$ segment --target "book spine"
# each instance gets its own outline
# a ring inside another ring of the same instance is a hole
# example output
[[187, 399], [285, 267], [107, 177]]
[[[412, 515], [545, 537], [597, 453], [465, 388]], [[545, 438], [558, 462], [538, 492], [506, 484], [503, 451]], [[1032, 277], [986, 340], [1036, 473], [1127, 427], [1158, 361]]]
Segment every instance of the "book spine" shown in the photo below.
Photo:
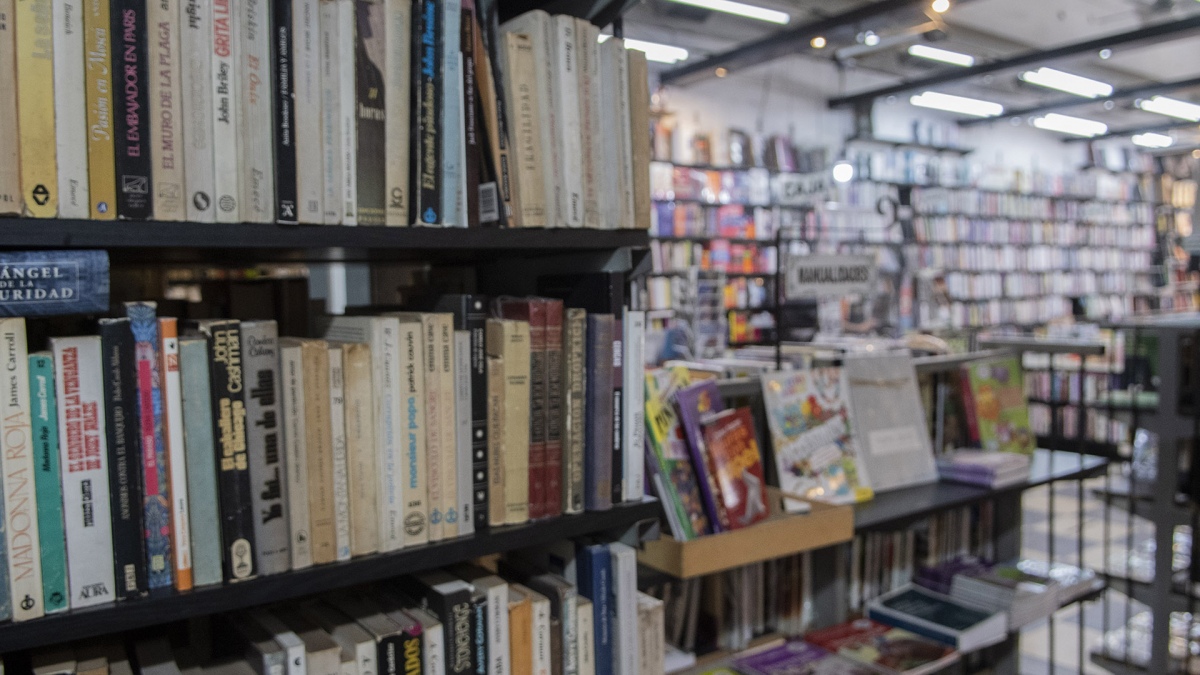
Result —
[[[31, 409], [31, 435], [35, 466], [34, 481], [36, 493], [43, 593], [46, 614], [67, 609], [69, 605], [65, 551], [63, 497], [59, 452], [60, 435], [55, 380], [52, 354], [31, 354], [28, 359]], [[99, 447], [95, 447], [93, 456], [79, 458], [85, 462], [99, 465]], [[79, 433], [78, 426], [70, 430]]]
[[336, 507], [331, 415], [329, 354], [327, 344], [319, 340], [306, 340], [303, 344], [304, 358], [304, 407], [306, 418], [306, 440], [310, 531], [313, 563], [319, 565], [333, 562], [337, 559]]
[[[616, 145], [618, 163], [616, 169], [619, 191], [616, 196], [619, 217], [614, 227], [631, 230], [635, 225], [633, 186], [632, 141], [629, 68], [628, 51], [623, 48], [618, 50], [615, 61], [616, 67], [616, 85], [615, 92], [618, 114], [615, 121], [617, 134], [612, 143]], [[648, 134], [648, 130], [639, 130], [643, 134]]]
[[102, 341], [109, 476], [114, 565], [118, 587], [117, 594], [119, 599], [137, 598], [145, 594], [147, 586], [143, 538], [142, 479], [139, 465], [141, 458], [133, 341], [127, 318], [99, 321], [99, 331]]
[[162, 375], [163, 419], [163, 432], [166, 445], [170, 500], [172, 557], [174, 564], [174, 578], [176, 590], [191, 590], [193, 584], [190, 525], [188, 511], [187, 476], [184, 443], [181, 379], [177, 322], [175, 318], [163, 318], [159, 320], [160, 348], [160, 371]]
[[415, 54], [419, 57], [414, 65], [416, 84], [421, 102], [417, 108], [418, 126], [417, 146], [419, 150], [417, 189], [411, 193], [416, 197], [416, 223], [424, 225], [441, 225], [445, 223], [442, 208], [442, 194], [443, 128], [443, 27], [442, 2], [422, 2], [418, 31], [414, 42]]
[[600, 201], [602, 191], [601, 180], [603, 168], [600, 149], [600, 83], [598, 29], [587, 21], [578, 18], [576, 24], [579, 70], [579, 85], [582, 164], [584, 227], [602, 228]]
[[282, 402], [285, 428], [284, 432], [286, 477], [288, 482], [287, 495], [291, 568], [297, 570], [311, 567], [313, 563], [310, 532], [307, 456], [306, 440], [307, 436], [304, 401], [304, 371], [302, 348], [298, 345], [288, 345], [281, 348]]
[[338, 68], [337, 78], [339, 103], [338, 131], [340, 138], [340, 150], [343, 156], [341, 164], [342, 172], [339, 181], [339, 195], [343, 202], [343, 225], [359, 225], [357, 206], [357, 158], [356, 121], [355, 32], [355, 0], [337, 0], [337, 39], [334, 45], [338, 52], [337, 64]]
[[59, 444], [51, 451], [59, 455], [62, 471], [62, 508], [65, 526], [66, 579], [70, 585], [69, 605], [75, 609], [114, 601], [116, 597], [112, 551], [112, 527], [109, 503], [109, 475], [106, 465], [103, 378], [100, 337], [53, 339], [54, 377], [58, 396], [57, 419], [60, 432]]
[[297, 141], [295, 80], [296, 60], [296, 46], [293, 34], [293, 0], [273, 0], [269, 3], [271, 12], [272, 71], [273, 75], [274, 147], [275, 213], [277, 222], [291, 224], [299, 222], [297, 179]]
[[384, 133], [385, 165], [384, 174], [386, 203], [385, 220], [388, 226], [403, 226], [411, 224], [409, 213], [409, 180], [411, 105], [410, 96], [411, 68], [412, 2], [408, 0], [383, 0], [383, 41], [384, 45], [383, 86], [384, 107], [386, 111]]
[[14, 365], [6, 370], [3, 383], [6, 394], [0, 402], [0, 448], [3, 452], [4, 499], [10, 589], [13, 602], [13, 617], [15, 621], [35, 619], [45, 615], [35, 486], [34, 448], [31, 433], [31, 412], [25, 322], [23, 318], [0, 319], [0, 342], [3, 346], [5, 363]]
[[439, 380], [439, 423], [441, 430], [442, 451], [441, 457], [442, 491], [442, 510], [444, 517], [443, 537], [452, 537], [457, 535], [460, 512], [458, 496], [458, 441], [455, 400], [456, 396], [454, 366], [454, 336], [452, 315], [444, 313], [434, 314], [437, 339], [437, 376]]
[[504, 466], [504, 402], [505, 364], [502, 356], [489, 356], [487, 358], [487, 400], [488, 422], [487, 430], [488, 444], [487, 452], [488, 460], [488, 523], [493, 526], [504, 525], [506, 516], [505, 511], [506, 502]]
[[566, 513], [575, 514], [584, 511], [585, 477], [586, 414], [585, 399], [587, 372], [585, 368], [587, 319], [586, 310], [572, 308], [566, 310], [566, 321], [564, 333], [564, 390], [565, 401], [563, 406], [563, 469], [562, 482], [564, 491], [563, 508]]
[[639, 673], [639, 647], [637, 569], [637, 555], [633, 548], [620, 542], [608, 543], [610, 552], [612, 593], [613, 643], [614, 673], [621, 675]]
[[624, 51], [623, 40], [614, 38], [599, 46], [599, 136], [612, 142], [598, 143], [597, 154], [601, 163], [596, 175], [600, 185], [600, 228], [605, 229], [615, 229], [618, 225], [621, 209], [619, 202], [621, 198], [620, 185], [620, 164], [619, 151], [616, 146], [620, 137], [619, 120], [620, 108], [617, 90], [618, 84], [617, 64], [619, 53]]
[[510, 116], [509, 125], [513, 141], [512, 152], [516, 187], [513, 193], [516, 226], [521, 227], [545, 227], [549, 222], [549, 205], [546, 200], [543, 175], [543, 151], [537, 115], [536, 77], [532, 44], [529, 36], [517, 33], [506, 33], [503, 37], [505, 45], [505, 72], [508, 78], [505, 93], [507, 100], [506, 110]]
[[210, 362], [207, 340], [202, 337], [191, 337], [180, 340], [180, 361], [185, 457], [187, 484], [189, 527], [192, 537], [192, 566], [193, 586], [200, 587], [217, 584], [222, 581], [221, 532], [216, 462], [213, 434], [210, 379]]
[[321, 13], [319, 0], [292, 0], [292, 46], [294, 57], [294, 92], [293, 119], [295, 158], [295, 174], [298, 214], [298, 222], [306, 224], [322, 224], [324, 220], [324, 174], [321, 35], [320, 17]]
[[[21, 187], [20, 142], [21, 138], [18, 127], [18, 106], [15, 96], [7, 96], [0, 100], [0, 215], [20, 215], [23, 211], [23, 201]], [[0, 14], [10, 19], [0, 23], [0, 91], [16, 91], [16, 38], [15, 23], [11, 20], [15, 15], [15, 0], [0, 0]]]
[[563, 15], [554, 17], [550, 21], [554, 32], [553, 51], [555, 59], [553, 65], [555, 90], [557, 97], [555, 101], [559, 137], [557, 141], [561, 162], [556, 180], [562, 195], [562, 225], [569, 227], [582, 227], [584, 218], [584, 208], [582, 162], [583, 153], [582, 142], [580, 95], [580, 78], [576, 36], [576, 23], [573, 17]]
[[55, 125], [57, 160], [57, 192], [59, 199], [58, 216], [62, 218], [86, 219], [89, 213], [88, 172], [84, 70], [79, 64], [84, 63], [83, 0], [53, 0], [53, 21]]
[[[187, 221], [192, 222], [214, 222], [216, 209], [213, 204], [215, 189], [213, 130], [212, 32], [213, 4], [197, 0], [183, 0], [179, 33], [181, 74], [184, 180], [184, 197]], [[107, 0], [85, 0], [90, 3]]]
[[546, 302], [538, 300], [530, 300], [528, 309], [530, 341], [529, 346], [530, 380], [529, 385], [531, 392], [530, 403], [529, 462], [529, 517], [534, 520], [545, 516], [547, 475], [546, 449], [547, 414], [548, 410], [547, 344]]
[[400, 495], [405, 546], [426, 543], [429, 539], [429, 508], [427, 500], [429, 486], [426, 475], [426, 438], [428, 434], [425, 410], [428, 403], [425, 362], [420, 324], [401, 322], [399, 337], [399, 360], [401, 408], [404, 417], [401, 421], [408, 435], [402, 439], [400, 473], [402, 477]]
[[624, 446], [624, 414], [623, 359], [624, 355], [623, 338], [623, 319], [615, 319], [613, 323], [613, 335], [612, 352], [613, 358], [612, 381], [612, 452], [611, 456], [612, 470], [612, 504], [618, 504], [624, 502], [624, 457], [626, 450]]
[[240, 110], [238, 76], [238, 66], [241, 62], [239, 43], [231, 0], [213, 0], [212, 7], [211, 65], [212, 106], [214, 169], [216, 212], [216, 222], [235, 223], [242, 221], [240, 174]]
[[273, 160], [274, 119], [271, 108], [273, 95], [270, 72], [272, 44], [270, 29], [271, 14], [268, 0], [239, 0], [236, 4], [236, 34], [239, 41], [238, 94], [240, 106], [240, 149], [239, 176], [241, 192], [241, 217], [245, 222], [270, 223], [275, 221], [274, 167]]
[[16, 0], [14, 19], [16, 40], [16, 97], [18, 112], [20, 181], [26, 216], [52, 218], [57, 215], [59, 197], [58, 192], [56, 153], [46, 149], [56, 147], [55, 116], [53, 15], [52, 0]]
[[547, 598], [538, 596], [532, 602], [533, 660], [532, 675], [551, 675], [552, 671], [551, 664], [551, 644], [552, 640], [551, 631], [551, 617], [550, 602]]
[[471, 332], [457, 329], [454, 333], [454, 406], [456, 438], [456, 482], [458, 526], [457, 533], [460, 537], [475, 533], [474, 454], [472, 431], [472, 393]]
[[646, 55], [636, 49], [627, 53], [629, 65], [629, 100], [631, 139], [631, 159], [634, 225], [636, 229], [649, 230], [652, 225], [653, 208], [649, 183], [649, 167], [651, 159], [650, 139], [649, 135], [651, 106], [648, 85], [649, 79]]
[[147, 3], [149, 31], [154, 35], [148, 41], [149, 96], [150, 102], [150, 149], [152, 165], [153, 203], [154, 216], [157, 220], [182, 221], [186, 219], [184, 176], [185, 151], [182, 126], [178, 125], [182, 114], [180, 107], [182, 101], [180, 77], [180, 18], [178, 0], [151, 0]]
[[379, 549], [378, 480], [374, 406], [371, 351], [367, 344], [350, 343], [343, 347], [343, 368], [345, 387], [345, 423], [349, 486], [353, 486], [350, 498], [351, 554], [357, 556], [373, 553]]
[[434, 622], [429, 626], [423, 626], [420, 654], [423, 660], [423, 666], [421, 670], [423, 675], [446, 675], [445, 663], [446, 639], [443, 624]]
[[478, 593], [472, 598], [471, 609], [471, 652], [469, 672], [473, 675], [488, 675], [489, 670], [488, 653], [489, 644], [488, 635], [488, 596], [484, 593]]
[[588, 411], [585, 424], [586, 443], [585, 448], [585, 507], [589, 510], [606, 510], [612, 507], [612, 481], [613, 440], [612, 381], [613, 319], [611, 315], [594, 315], [588, 317], [587, 346], [586, 358], [588, 377], [586, 393], [586, 406]]
[[966, 421], [968, 440], [973, 443], [979, 443], [980, 439], [979, 426], [974, 394], [971, 383], [969, 371], [965, 368], [961, 370], [960, 385], [962, 396], [962, 402], [964, 414]]
[[545, 467], [543, 474], [545, 485], [543, 500], [543, 515], [548, 516], [562, 515], [563, 509], [562, 479], [563, 475], [563, 416], [564, 400], [563, 339], [563, 306], [561, 301], [548, 300], [544, 302], [546, 310], [545, 335], [545, 364], [544, 368], [546, 400], [546, 409], [544, 417], [545, 432]]
[[213, 433], [218, 451], [218, 473], [225, 579], [230, 582], [249, 579], [255, 575], [255, 549], [251, 486], [246, 448], [245, 427], [246, 422], [243, 355], [238, 321], [217, 321], [205, 325], [211, 348], [211, 392], [213, 403]]
[[338, 22], [338, 0], [320, 0], [319, 6], [320, 12], [320, 74], [322, 123], [321, 136], [323, 143], [323, 197], [324, 211], [323, 222], [327, 225], [342, 225], [345, 206], [340, 188], [343, 174], [342, 136], [340, 132], [341, 102], [339, 80], [341, 76]]
[[578, 638], [578, 675], [595, 675], [596, 671], [595, 654], [596, 639], [594, 625], [594, 603], [586, 599], [580, 599], [577, 603], [577, 616], [576, 623]]
[[283, 419], [280, 407], [281, 398], [279, 369], [280, 357], [277, 325], [273, 320], [241, 323], [241, 335], [244, 357], [244, 370], [248, 377], [246, 383], [246, 434], [256, 549], [256, 567], [259, 575], [270, 575], [291, 569], [289, 549], [290, 533], [287, 512], [286, 458], [283, 452]]
[[615, 673], [613, 656], [614, 646], [614, 629], [612, 618], [615, 612], [612, 606], [615, 599], [613, 592], [611, 555], [606, 545], [598, 544], [584, 547], [579, 556], [579, 593], [593, 602], [594, 649], [595, 667], [597, 673]]
[[532, 379], [530, 325], [524, 322], [514, 321], [508, 323], [504, 341], [505, 380], [504, 403], [505, 411], [504, 434], [504, 465], [506, 522], [513, 524], [527, 522], [531, 516], [532, 502], [530, 498], [530, 470], [531, 426], [528, 420], [532, 419], [531, 383]]
[[479, 298], [472, 298], [468, 307], [465, 326], [470, 333], [471, 401], [471, 438], [474, 529], [480, 531], [487, 529], [489, 522], [489, 492], [492, 483], [489, 479], [489, 450], [490, 428], [488, 422], [488, 396], [489, 380], [485, 326], [486, 321], [485, 302]]
[[116, 168], [118, 193], [117, 214], [121, 219], [144, 220], [153, 216], [153, 188], [148, 87], [147, 14], [146, 0], [113, 0], [111, 7], [113, 50], [113, 73], [122, 73], [118, 79], [120, 95], [115, 97], [114, 114], [116, 121]]
[[356, 171], [358, 224], [363, 225], [386, 225], [387, 193], [387, 152], [386, 135], [387, 126], [386, 90], [384, 74], [386, 48], [385, 39], [385, 0], [353, 0], [357, 18], [358, 38], [355, 42], [355, 80], [356, 96], [355, 115], [357, 127], [356, 144]]
[[404, 477], [408, 474], [404, 460], [409, 437], [393, 431], [407, 420], [407, 411], [402, 393], [407, 373], [401, 378], [402, 348], [399, 322], [395, 319], [375, 319], [376, 332], [371, 343], [376, 405], [376, 437], [379, 443], [379, 551], [391, 551], [404, 546]]
[[170, 535], [171, 519], [171, 506], [165, 442], [163, 434], [163, 404], [158, 353], [159, 337], [155, 306], [151, 303], [126, 303], [126, 309], [134, 339], [138, 414], [141, 445], [144, 531], [146, 553], [148, 588], [152, 591], [173, 586], [173, 576]]
[[477, 80], [477, 65], [475, 47], [477, 39], [476, 32], [478, 26], [475, 11], [474, 0], [465, 0], [462, 4], [462, 11], [460, 19], [460, 43], [462, 56], [461, 83], [463, 134], [463, 190], [466, 202], [462, 225], [469, 227], [481, 226], [480, 209], [480, 186], [483, 163]]
[[438, 45], [441, 55], [441, 108], [440, 112], [441, 138], [441, 225], [465, 228], [466, 224], [459, 209], [461, 192], [463, 188], [461, 155], [462, 147], [461, 86], [462, 82], [460, 54], [461, 22], [461, 0], [443, 0], [439, 3], [441, 12]]
[[449, 449], [443, 447], [443, 429], [441, 423], [441, 407], [443, 403], [441, 391], [439, 335], [435, 319], [432, 314], [423, 314], [420, 323], [422, 333], [425, 397], [425, 449], [428, 509], [429, 513], [429, 539], [434, 542], [443, 538], [445, 512], [443, 490], [443, 453]]
[[483, 225], [513, 227], [513, 184], [509, 151], [509, 134], [506, 109], [507, 102], [501, 84], [501, 59], [499, 50], [504, 48], [496, 41], [496, 11], [488, 11], [482, 4], [477, 18], [475, 51], [477, 66], [476, 71], [479, 94], [480, 111], [487, 136], [487, 182], [480, 185], [480, 220]]
[[349, 560], [351, 553], [350, 506], [347, 452], [345, 430], [345, 389], [343, 353], [340, 346], [332, 346], [329, 350], [329, 396], [333, 482], [335, 553], [338, 561]]
[[645, 445], [645, 433], [644, 378], [646, 317], [644, 311], [627, 311], [623, 314], [624, 339], [622, 345], [624, 352], [623, 364], [624, 382], [623, 400], [624, 440], [623, 493], [625, 501], [641, 501], [644, 496], [645, 455], [643, 449]]

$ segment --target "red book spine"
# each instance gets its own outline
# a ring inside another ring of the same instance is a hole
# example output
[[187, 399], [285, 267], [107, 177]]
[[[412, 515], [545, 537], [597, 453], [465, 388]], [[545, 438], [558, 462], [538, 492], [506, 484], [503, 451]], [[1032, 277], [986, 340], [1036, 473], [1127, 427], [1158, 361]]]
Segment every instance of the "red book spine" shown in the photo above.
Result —
[[544, 303], [546, 310], [545, 338], [546, 360], [545, 466], [544, 471], [545, 480], [544, 516], [556, 516], [563, 513], [562, 483], [563, 449], [563, 406], [565, 402], [563, 344], [564, 311], [562, 301], [546, 299]]
[[977, 444], [980, 440], [976, 406], [974, 395], [971, 384], [968, 370], [964, 367], [961, 371], [961, 385], [964, 413], [966, 420], [969, 441]]

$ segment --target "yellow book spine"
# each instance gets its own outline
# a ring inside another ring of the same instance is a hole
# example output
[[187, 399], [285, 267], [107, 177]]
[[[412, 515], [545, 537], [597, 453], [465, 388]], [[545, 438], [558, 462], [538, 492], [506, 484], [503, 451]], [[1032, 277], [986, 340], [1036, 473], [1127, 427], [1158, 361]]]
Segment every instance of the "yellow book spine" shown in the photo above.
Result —
[[87, 113], [88, 173], [91, 219], [112, 220], [116, 218], [116, 191], [114, 138], [110, 40], [110, 0], [84, 0], [85, 80]]
[[54, 92], [52, 7], [51, 0], [16, 0], [17, 88], [18, 120], [20, 136], [20, 160], [22, 193], [27, 215], [42, 218], [54, 218], [57, 214], [57, 177]]
[[[19, 215], [22, 211], [19, 165], [19, 137], [15, 96], [0, 96], [0, 214]], [[15, 57], [14, 0], [0, 0], [0, 91], [15, 92]]]

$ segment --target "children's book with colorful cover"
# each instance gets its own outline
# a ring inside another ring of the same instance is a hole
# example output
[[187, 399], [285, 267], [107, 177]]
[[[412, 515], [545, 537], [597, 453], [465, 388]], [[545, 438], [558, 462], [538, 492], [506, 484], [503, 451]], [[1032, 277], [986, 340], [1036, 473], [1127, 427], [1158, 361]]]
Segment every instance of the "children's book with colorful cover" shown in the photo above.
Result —
[[683, 540], [689, 540], [712, 531], [702, 503], [696, 473], [692, 465], [682, 427], [675, 409], [675, 398], [678, 391], [689, 384], [688, 371], [681, 366], [647, 373], [646, 392], [647, 460], [657, 465], [666, 494], [659, 494], [665, 508], [675, 509], [680, 525], [680, 531], [672, 533]]
[[1018, 355], [1001, 359], [984, 361], [964, 367], [964, 405], [971, 434], [985, 450], [1010, 452], [1032, 455], [1037, 441], [1031, 431], [1022, 365]]
[[752, 653], [735, 660], [733, 666], [737, 671], [746, 675], [878, 675], [873, 670], [838, 656], [822, 648], [799, 639], [794, 639], [776, 647]]
[[678, 391], [676, 395], [676, 406], [697, 477], [700, 491], [712, 528], [716, 532], [730, 529], [728, 517], [712, 465], [712, 457], [705, 451], [705, 443], [701, 420], [707, 415], [724, 410], [724, 403], [715, 380], [705, 379], [694, 383]]
[[[780, 485], [783, 492], [841, 505], [869, 500], [873, 494], [865, 475], [861, 471], [855, 442], [851, 432], [850, 415], [841, 367], [819, 367], [768, 374], [762, 378], [765, 405]], [[785, 509], [793, 513], [803, 508], [798, 500], [785, 500]]]
[[805, 635], [806, 640], [831, 652], [869, 666], [883, 673], [903, 673], [907, 675], [918, 675], [940, 671], [958, 660], [959, 655], [946, 645], [924, 638], [909, 631], [897, 628], [868, 619], [858, 619]]
[[710, 414], [703, 419], [704, 442], [719, 489], [719, 498], [726, 512], [730, 529], [738, 529], [766, 519], [769, 514], [762, 462], [750, 408], [743, 407]]

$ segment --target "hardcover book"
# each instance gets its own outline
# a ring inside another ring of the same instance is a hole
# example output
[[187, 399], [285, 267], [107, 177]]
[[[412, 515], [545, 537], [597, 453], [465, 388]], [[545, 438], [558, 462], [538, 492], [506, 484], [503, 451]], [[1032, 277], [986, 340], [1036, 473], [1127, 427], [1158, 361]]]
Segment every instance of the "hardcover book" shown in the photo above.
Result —
[[[857, 445], [851, 433], [850, 416], [841, 367], [823, 367], [765, 375], [762, 379], [764, 398], [781, 490], [821, 501], [844, 504], [870, 499], [872, 493], [859, 468]], [[800, 503], [788, 499], [785, 504], [790, 512]]]
[[614, 659], [615, 639], [614, 619], [616, 615], [616, 598], [612, 575], [612, 560], [608, 547], [603, 544], [593, 544], [580, 547], [577, 557], [578, 561], [578, 592], [580, 596], [591, 600], [593, 606], [594, 656], [596, 671], [602, 673], [620, 672]]
[[585, 361], [588, 375], [585, 386], [585, 399], [588, 412], [585, 417], [585, 437], [584, 499], [586, 510], [606, 510], [612, 508], [613, 448], [614, 418], [613, 403], [613, 358], [615, 321], [611, 314], [589, 314], [587, 318], [586, 354]]
[[677, 538], [684, 541], [712, 532], [711, 526], [703, 508], [696, 472], [690, 460], [687, 445], [675, 406], [677, 392], [688, 385], [689, 375], [684, 367], [675, 367], [651, 372], [646, 374], [647, 462], [652, 462], [661, 484], [660, 496], [666, 508], [673, 512], [672, 522], [679, 524], [679, 531], [672, 533]]
[[35, 448], [31, 433], [31, 415], [27, 345], [25, 320], [21, 318], [0, 319], [0, 342], [3, 346], [4, 362], [15, 366], [5, 370], [3, 385], [6, 394], [0, 402], [0, 418], [3, 432], [0, 436], [0, 448], [3, 452], [5, 530], [14, 621], [21, 621], [39, 618], [45, 614], [42, 579], [36, 498], [34, 483]]
[[634, 227], [647, 232], [651, 226], [652, 210], [649, 170], [651, 157], [650, 138], [646, 131], [650, 126], [651, 99], [648, 86], [648, 65], [645, 53], [638, 50], [627, 51], [628, 67], [631, 157]]
[[87, 139], [84, 69], [79, 67], [84, 61], [83, 0], [53, 0], [53, 23], [55, 126], [58, 179], [57, 192], [59, 198], [58, 213], [59, 218], [86, 219], [89, 214]]
[[543, 303], [546, 309], [544, 383], [546, 401], [545, 420], [545, 454], [543, 508], [543, 516], [555, 516], [563, 514], [563, 491], [562, 487], [563, 467], [564, 373], [563, 347], [564, 309], [562, 300], [544, 299]]
[[222, 579], [222, 562], [221, 527], [217, 481], [217, 462], [213, 435], [210, 372], [210, 358], [207, 340], [202, 336], [193, 336], [180, 339], [180, 361], [187, 483], [189, 528], [192, 535], [192, 570], [194, 586], [201, 587], [220, 583]]
[[147, 40], [148, 54], [150, 137], [150, 154], [152, 165], [153, 203], [152, 208], [155, 220], [180, 221], [186, 220], [185, 159], [184, 129], [179, 123], [183, 115], [182, 104], [180, 46], [181, 14], [179, 0], [155, 0], [147, 3], [147, 27], [153, 31], [154, 38]]
[[527, 323], [529, 328], [530, 398], [530, 419], [528, 459], [529, 475], [529, 519], [540, 519], [546, 515], [547, 464], [546, 459], [546, 439], [548, 412], [547, 341], [547, 309], [545, 301], [535, 298], [521, 299], [497, 298], [498, 315], [503, 318]]
[[[212, 62], [213, 4], [196, 0], [183, 0], [181, 7], [180, 45], [181, 53], [181, 90], [183, 94], [182, 109], [184, 180], [184, 200], [188, 222], [214, 222], [216, 210], [214, 199], [215, 195]], [[93, 149], [91, 169], [94, 176], [96, 157]], [[106, 0], [84, 0], [89, 4], [94, 3], [107, 4]], [[98, 206], [97, 196], [93, 193], [93, 203]]]
[[386, 54], [385, 28], [387, 7], [385, 0], [355, 0], [356, 23], [354, 57], [355, 64], [357, 167], [357, 209], [359, 225], [385, 225], [387, 204], [386, 185], [387, 150], [386, 135], [388, 110], [385, 105], [387, 90], [384, 73]]
[[932, 641], [910, 632], [868, 619], [859, 619], [825, 629], [808, 633], [805, 640], [822, 648], [885, 673], [904, 673], [911, 675], [939, 672], [958, 660], [958, 654], [944, 644]]
[[[28, 356], [31, 410], [31, 435], [34, 457], [34, 482], [36, 491], [43, 592], [46, 614], [69, 608], [64, 526], [64, 499], [59, 455], [60, 433], [53, 355], [47, 352], [38, 352]], [[85, 458], [83, 444], [82, 419], [76, 416], [73, 426], [64, 426], [62, 431], [75, 433], [77, 460], [98, 473], [103, 467], [101, 461], [102, 445], [97, 444]], [[73, 369], [68, 375], [73, 378], [73, 392], [78, 398], [78, 349], [72, 356], [77, 361], [66, 365]], [[87, 367], [92, 370], [99, 368], [98, 348], [94, 354], [89, 350], [85, 356], [96, 360]], [[90, 434], [93, 442], [103, 435], [93, 430]], [[98, 406], [93, 412], [91, 422], [97, 425]], [[88, 383], [90, 389], [98, 388], [99, 380]], [[112, 600], [111, 583], [108, 588], [107, 599]], [[64, 392], [62, 397], [64, 406], [68, 401]], [[71, 410], [78, 416], [80, 410], [76, 407]]]
[[705, 449], [711, 459], [711, 464], [730, 529], [740, 529], [765, 519], [769, 513], [766, 497], [766, 484], [752, 416], [749, 408], [742, 407], [713, 413], [702, 420]]
[[521, 321], [489, 319], [487, 323], [487, 349], [490, 357], [502, 358], [502, 383], [496, 399], [501, 409], [493, 411], [500, 420], [503, 437], [491, 450], [499, 449], [503, 462], [499, 475], [503, 481], [503, 489], [499, 491], [504, 503], [504, 523], [513, 524], [526, 522], [530, 516], [530, 492], [529, 469], [531, 380], [530, 355], [530, 324]]
[[192, 589], [193, 583], [190, 524], [188, 513], [188, 498], [183, 421], [180, 360], [177, 320], [173, 318], [159, 318], [160, 347], [160, 371], [162, 375], [163, 413], [163, 431], [167, 449], [169, 484], [171, 503], [171, 537], [175, 587], [180, 591]]
[[916, 374], [909, 355], [885, 355], [878, 356], [846, 358], [844, 366], [852, 410], [865, 413], [853, 415], [854, 436], [859, 446], [863, 464], [862, 469], [873, 489], [878, 492], [938, 481], [938, 473], [917, 385]]
[[479, 28], [474, 0], [463, 0], [460, 33], [460, 42], [462, 53], [462, 101], [464, 176], [464, 209], [463, 225], [467, 227], [480, 227], [482, 223], [480, 212], [481, 192], [481, 183], [488, 185], [487, 189], [491, 195], [487, 208], [490, 221], [495, 221], [498, 208], [494, 194], [494, 182], [490, 182], [491, 176], [485, 163], [481, 114], [479, 106], [478, 64], [479, 60], [478, 52], [482, 51], [478, 36]]
[[644, 391], [646, 315], [644, 311], [626, 310], [623, 317], [624, 338], [622, 344], [624, 350], [623, 361], [624, 384], [623, 395], [624, 410], [623, 415], [623, 439], [624, 457], [623, 478], [623, 496], [625, 501], [641, 501], [644, 495], [645, 473], [645, 456], [641, 449], [645, 447], [645, 418]]
[[501, 69], [507, 76], [502, 95], [506, 97], [504, 108], [510, 115], [509, 127], [512, 134], [513, 144], [510, 167], [510, 179], [515, 185], [511, 192], [516, 227], [546, 227], [550, 222], [543, 173], [543, 148], [537, 111], [538, 105], [536, 90], [537, 71], [534, 60], [534, 49], [530, 36], [520, 33], [507, 32], [498, 37], [502, 42], [501, 54], [503, 61]]
[[704, 431], [700, 421], [707, 416], [724, 410], [724, 402], [715, 381], [706, 379], [680, 389], [675, 396], [681, 428], [685, 436], [697, 479], [700, 494], [714, 531], [718, 532], [731, 529], [711, 455], [706, 449]]
[[275, 321], [245, 321], [240, 325], [246, 375], [246, 435], [255, 529], [257, 571], [261, 576], [291, 570], [287, 488], [283, 437], [284, 433], [279, 369], [280, 359], [278, 331]]
[[612, 581], [614, 600], [613, 634], [614, 652], [614, 673], [638, 673], [639, 663], [638, 645], [639, 641], [637, 571], [637, 553], [634, 548], [624, 543], [618, 541], [607, 544], [611, 557]]
[[[150, 116], [144, 113], [149, 110], [147, 28], [147, 0], [111, 0], [112, 72], [123, 73], [121, 94], [114, 99], [113, 116], [116, 120], [116, 154], [117, 214], [121, 219], [138, 220], [149, 219], [153, 214], [153, 188], [150, 134]], [[216, 7], [229, 0], [215, 0]]]
[[16, 85], [14, 89], [18, 115], [21, 186], [25, 215], [51, 219], [57, 215], [59, 199], [56, 154], [47, 150], [56, 147], [55, 115], [53, 15], [52, 0], [15, 0], [15, 13], [8, 16], [15, 26], [16, 50]]
[[109, 303], [109, 264], [107, 251], [27, 251], [0, 253], [0, 301], [0, 316], [14, 316], [29, 317], [107, 312]]
[[1031, 431], [1023, 370], [1019, 357], [1015, 356], [997, 360], [990, 360], [964, 367], [964, 401], [969, 426], [984, 450], [1012, 452], [1031, 456], [1036, 446], [1036, 439]]
[[556, 71], [555, 46], [558, 40], [554, 19], [545, 11], [539, 9], [526, 12], [503, 24], [500, 29], [507, 35], [514, 34], [527, 36], [529, 43], [529, 57], [510, 58], [509, 67], [505, 72], [510, 77], [509, 86], [519, 87], [520, 77], [525, 74], [516, 69], [525, 69], [534, 86], [529, 90], [528, 111], [524, 106], [525, 93], [516, 90], [511, 95], [519, 101], [517, 136], [521, 134], [520, 126], [527, 119], [536, 120], [531, 131], [538, 136], [536, 163], [538, 168], [533, 172], [524, 171], [527, 165], [522, 160], [518, 183], [531, 179], [540, 181], [531, 188], [540, 191], [544, 206], [544, 227], [566, 227], [563, 188], [560, 180], [566, 179], [561, 156], [563, 101], [558, 97], [557, 85], [563, 81]]
[[580, 108], [580, 122], [582, 137], [581, 149], [584, 226], [591, 228], [602, 228], [601, 213], [602, 177], [604, 169], [601, 147], [601, 103], [600, 80], [599, 29], [584, 19], [576, 19], [576, 40], [578, 61], [578, 89]]
[[562, 405], [563, 456], [562, 461], [563, 511], [570, 514], [581, 513], [584, 509], [585, 482], [584, 478], [585, 470], [586, 420], [587, 414], [585, 406], [587, 372], [585, 368], [587, 345], [587, 311], [582, 309], [568, 308], [565, 312], [563, 359], [564, 401]]

